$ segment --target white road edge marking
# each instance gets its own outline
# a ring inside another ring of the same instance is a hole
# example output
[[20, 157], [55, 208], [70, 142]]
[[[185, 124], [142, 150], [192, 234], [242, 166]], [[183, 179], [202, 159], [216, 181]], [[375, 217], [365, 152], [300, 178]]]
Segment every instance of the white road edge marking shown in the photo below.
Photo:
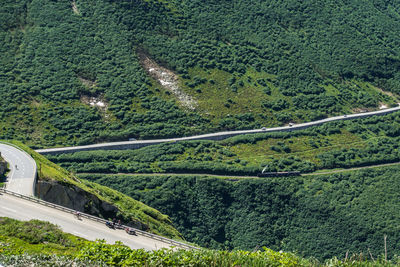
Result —
[[75, 233], [76, 235], [90, 240], [90, 237], [86, 235], [76, 231], [73, 231], [74, 235]]
[[1, 208], [12, 212], [17, 213], [17, 211], [13, 209], [6, 207], [2, 206], [4, 207], [1, 207]]

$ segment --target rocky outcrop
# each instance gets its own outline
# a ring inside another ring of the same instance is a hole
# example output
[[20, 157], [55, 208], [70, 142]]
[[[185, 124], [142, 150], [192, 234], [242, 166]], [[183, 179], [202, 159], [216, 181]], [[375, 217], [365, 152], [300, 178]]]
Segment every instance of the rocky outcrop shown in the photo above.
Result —
[[6, 175], [5, 174], [5, 173], [7, 169], [7, 164], [4, 160], [3, 162], [0, 158], [0, 176]]
[[162, 87], [166, 89], [172, 93], [178, 100], [182, 105], [190, 110], [195, 110], [197, 105], [196, 100], [190, 95], [184, 92], [179, 86], [179, 79], [177, 75], [170, 70], [164, 67], [160, 66], [153, 60], [142, 50], [139, 49], [137, 52], [139, 57], [140, 63], [149, 74], [152, 77], [160, 83]]
[[113, 218], [120, 219], [124, 224], [143, 230], [147, 230], [148, 226], [138, 221], [133, 221], [122, 216], [117, 207], [100, 199], [95, 195], [88, 192], [76, 186], [55, 181], [45, 181], [41, 180], [37, 182], [35, 195], [41, 199], [46, 201], [72, 209], [89, 214], [106, 219]]
[[7, 169], [7, 163], [1, 156], [1, 151], [0, 153], [0, 176], [3, 176], [5, 173]]

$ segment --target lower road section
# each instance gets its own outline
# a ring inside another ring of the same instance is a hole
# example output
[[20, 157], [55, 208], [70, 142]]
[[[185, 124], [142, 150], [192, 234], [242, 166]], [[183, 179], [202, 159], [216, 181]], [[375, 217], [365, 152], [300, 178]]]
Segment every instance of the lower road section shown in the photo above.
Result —
[[6, 185], [6, 188], [11, 191], [17, 192], [17, 193], [29, 196], [33, 196], [34, 192], [34, 187], [36, 175], [36, 163], [30, 155], [23, 151], [13, 146], [1, 143], [0, 144], [0, 151], [2, 156], [9, 164], [10, 171]]
[[109, 229], [106, 225], [84, 218], [79, 220], [72, 214], [48, 207], [6, 194], [0, 193], [0, 217], [7, 217], [25, 221], [33, 219], [37, 219], [50, 222], [60, 226], [63, 231], [76, 235], [89, 240], [103, 239], [108, 243], [112, 244], [116, 241], [120, 241], [126, 245], [133, 249], [138, 249], [142, 248], [148, 250], [152, 250], [167, 247], [170, 245], [163, 242], [139, 235], [129, 235], [122, 230], [117, 230]]

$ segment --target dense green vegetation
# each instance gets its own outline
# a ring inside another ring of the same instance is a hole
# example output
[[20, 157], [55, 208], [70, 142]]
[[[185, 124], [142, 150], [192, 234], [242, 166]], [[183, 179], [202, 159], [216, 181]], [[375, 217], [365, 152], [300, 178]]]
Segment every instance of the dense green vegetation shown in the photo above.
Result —
[[[9, 64], [1, 64], [1, 115], [3, 127], [1, 134], [3, 138], [16, 138], [26, 140], [28, 144], [44, 144], [48, 146], [64, 144], [83, 144], [96, 141], [122, 139], [140, 133], [141, 136], [173, 136], [184, 132], [188, 132], [194, 121], [200, 122], [204, 120], [181, 109], [170, 98], [155, 95], [151, 81], [142, 69], [134, 52], [132, 42], [128, 39], [129, 33], [125, 26], [117, 23], [122, 20], [118, 7], [106, 1], [96, 2], [86, 1], [79, 5], [81, 15], [74, 14], [69, 1], [58, 2], [50, 1], [9, 1], [1, 7], [1, 14], [5, 14], [4, 18], [15, 16], [16, 20], [2, 21], [1, 46], [2, 56], [1, 61]], [[105, 101], [108, 107], [105, 111], [84, 103], [82, 96], [95, 96]], [[132, 103], [140, 103], [142, 112], [135, 110]]]
[[75, 186], [100, 199], [117, 207], [119, 211], [117, 215], [124, 223], [139, 222], [143, 226], [143, 230], [153, 232], [153, 233], [181, 240], [181, 235], [173, 226], [169, 217], [150, 207], [117, 191], [98, 184], [86, 181], [82, 181], [73, 174], [58, 166], [25, 145], [17, 141], [9, 141], [8, 144], [15, 145], [22, 149], [31, 155], [36, 162], [38, 170], [38, 180], [45, 180], [56, 181], [67, 187]]
[[343, 257], [347, 252], [369, 254], [368, 250], [374, 255], [380, 255], [384, 250], [383, 236], [388, 235], [388, 252], [390, 257], [399, 254], [400, 235], [398, 231], [400, 216], [397, 212], [400, 208], [398, 201], [400, 189], [400, 166], [372, 169], [328, 175], [265, 179], [221, 179], [202, 176], [112, 175], [81, 175], [81, 177], [118, 190], [153, 207], [170, 216], [179, 231], [189, 240], [206, 247], [231, 249], [233, 248], [251, 250], [257, 247], [265, 246], [275, 250], [294, 251], [304, 256], [311, 256], [321, 259], [326, 259], [334, 256]]
[[40, 253], [46, 255], [50, 255], [54, 253], [65, 255], [75, 255], [85, 244], [85, 240], [81, 238], [62, 232], [59, 227], [50, 223], [37, 220], [33, 220], [24, 222], [4, 217], [0, 217], [0, 254], [12, 254], [35, 253]]
[[324, 264], [314, 260], [303, 259], [291, 253], [276, 252], [265, 247], [258, 251], [250, 252], [237, 250], [233, 252], [209, 250], [204, 249], [195, 251], [164, 249], [153, 251], [146, 251], [142, 249], [133, 250], [119, 243], [112, 245], [107, 244], [103, 241], [87, 241], [72, 235], [64, 233], [56, 226], [46, 222], [38, 221], [21, 222], [7, 218], [0, 218], [0, 264], [7, 266], [107, 266], [193, 266], [197, 267], [210, 266], [220, 266], [224, 267], [243, 266], [331, 266], [377, 266], [395, 266], [399, 259], [385, 261], [383, 257], [367, 261], [368, 256], [356, 255], [340, 260], [333, 258]]
[[[32, 147], [76, 145], [107, 141], [180, 136], [219, 130], [257, 128], [318, 119], [329, 116], [394, 105], [400, 97], [400, 4], [395, 1], [378, 0], [333, 1], [191, 0], [87, 0], [65, 1], [41, 0], [4, 0], [0, 6], [0, 139], [19, 139]], [[398, 223], [398, 168], [306, 178], [230, 181], [189, 176], [181, 177], [85, 175], [85, 182], [27, 148], [39, 164], [39, 178], [56, 180], [70, 186], [77, 186], [118, 207], [125, 219], [145, 221], [153, 232], [179, 238], [179, 233], [172, 225], [172, 221], [188, 239], [209, 247], [250, 249], [264, 245], [276, 249], [294, 250], [323, 259], [344, 254], [346, 250], [381, 255], [383, 234], [388, 234], [390, 257], [398, 252], [394, 244], [399, 242]], [[48, 157], [73, 172], [132, 172], [149, 173], [160, 172], [234, 174], [256, 174], [265, 165], [269, 171], [297, 170], [307, 172], [324, 169], [343, 168], [399, 161], [400, 115], [395, 114], [356, 121], [337, 122], [297, 132], [239, 136], [218, 142], [199, 141], [164, 144], [131, 151], [102, 151], [53, 156]], [[143, 57], [148, 57], [158, 64], [174, 72], [181, 91], [194, 98], [195, 109], [187, 108], [147, 72]], [[121, 191], [171, 216], [173, 220], [140, 202], [91, 181], [95, 181]], [[237, 253], [210, 252], [212, 260], [229, 253], [228, 266]], [[170, 251], [161, 254], [168, 258], [175, 254]], [[188, 257], [184, 252], [177, 261]]]
[[[299, 2], [294, 0], [269, 2], [236, 0], [232, 1], [196, 0], [185, 1], [103, 0], [52, 1], [48, 0], [4, 0], [0, 8], [0, 138], [21, 140], [30, 145], [39, 146], [73, 145], [116, 140], [178, 136], [224, 129], [240, 129], [282, 124], [292, 121], [312, 120], [333, 114], [356, 111], [360, 108], [376, 108], [382, 103], [393, 104], [400, 93], [399, 48], [400, 20], [398, 3], [385, 1], [335, 1], [331, 0]], [[138, 54], [144, 54], [176, 73], [182, 91], [194, 97], [197, 103], [195, 111], [184, 108], [174, 96], [146, 73], [139, 59]], [[89, 101], [92, 97], [104, 103], [104, 107], [90, 106]], [[394, 96], [381, 92], [390, 91]]]
[[192, 141], [173, 143], [167, 143], [135, 150], [119, 151], [86, 151], [69, 154], [49, 155], [49, 159], [74, 172], [109, 173], [149, 173], [153, 172], [188, 173], [201, 173], [254, 175], [267, 165], [267, 171], [293, 171], [310, 172], [321, 169], [344, 168], [394, 162], [400, 162], [400, 153], [399, 149], [400, 139], [400, 118], [398, 112], [387, 115], [356, 120], [334, 122], [300, 131], [276, 133], [267, 133], [236, 136], [222, 141]]

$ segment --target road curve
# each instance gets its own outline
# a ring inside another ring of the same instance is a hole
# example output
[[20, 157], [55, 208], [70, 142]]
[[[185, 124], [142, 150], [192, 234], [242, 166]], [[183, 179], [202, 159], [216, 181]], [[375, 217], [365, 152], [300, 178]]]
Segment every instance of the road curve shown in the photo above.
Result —
[[238, 135], [259, 133], [274, 132], [279, 132], [299, 130], [318, 125], [334, 121], [355, 119], [368, 117], [370, 116], [383, 115], [400, 110], [400, 106], [392, 108], [384, 109], [376, 111], [353, 114], [338, 116], [316, 121], [280, 127], [257, 129], [251, 130], [229, 131], [206, 134], [187, 137], [162, 139], [127, 141], [96, 144], [81, 146], [67, 147], [43, 149], [36, 150], [36, 152], [43, 154], [49, 154], [68, 153], [91, 150], [108, 150], [131, 149], [148, 145], [160, 144], [160, 143], [207, 139], [220, 140]]
[[152, 250], [165, 247], [169, 247], [169, 244], [140, 235], [136, 236], [127, 235], [124, 230], [113, 230], [108, 228], [104, 224], [83, 218], [84, 219], [79, 220], [69, 213], [68, 213], [19, 198], [8, 194], [0, 193], [0, 217], [7, 217], [25, 221], [33, 219], [37, 219], [50, 222], [60, 226], [63, 231], [76, 235], [89, 240], [104, 239], [107, 243], [114, 244], [117, 240], [134, 249], [142, 248], [148, 250]]
[[17, 193], [29, 196], [34, 196], [34, 188], [36, 176], [36, 164], [34, 160], [30, 155], [23, 151], [13, 146], [2, 143], [0, 143], [0, 151], [2, 156], [9, 164], [10, 171], [6, 185], [6, 189]]

